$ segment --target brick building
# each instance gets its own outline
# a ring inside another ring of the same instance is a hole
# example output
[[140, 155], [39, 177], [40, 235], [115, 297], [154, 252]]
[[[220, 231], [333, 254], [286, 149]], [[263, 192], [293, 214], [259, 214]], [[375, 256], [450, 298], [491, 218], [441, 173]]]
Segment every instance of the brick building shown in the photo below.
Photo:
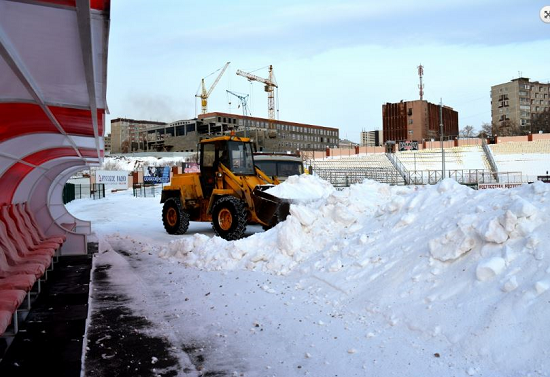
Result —
[[[382, 106], [383, 130], [383, 136], [384, 142], [390, 140], [395, 141], [412, 140], [421, 142], [423, 140], [439, 139], [440, 135], [440, 106], [424, 100], [415, 100], [413, 101], [402, 101], [398, 103], [387, 103]], [[443, 120], [443, 135], [445, 139], [453, 138], [457, 137], [459, 132], [458, 121], [458, 113], [448, 106], [443, 106], [442, 110]]]

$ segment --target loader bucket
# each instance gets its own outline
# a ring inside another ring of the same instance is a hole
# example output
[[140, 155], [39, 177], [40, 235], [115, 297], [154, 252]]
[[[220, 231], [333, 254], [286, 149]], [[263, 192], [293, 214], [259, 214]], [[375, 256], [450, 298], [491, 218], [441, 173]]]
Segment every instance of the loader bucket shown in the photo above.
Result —
[[261, 186], [256, 186], [253, 191], [253, 198], [257, 217], [269, 227], [275, 226], [277, 223], [285, 220], [289, 213], [291, 200], [287, 199], [281, 199], [264, 191], [274, 186], [270, 185], [263, 185]]

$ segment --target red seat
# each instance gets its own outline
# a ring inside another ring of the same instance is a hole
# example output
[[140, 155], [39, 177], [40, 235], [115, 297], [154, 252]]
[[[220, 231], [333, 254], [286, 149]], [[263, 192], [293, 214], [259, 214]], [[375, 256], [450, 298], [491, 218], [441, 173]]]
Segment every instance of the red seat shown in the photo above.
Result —
[[13, 312], [17, 310], [24, 300], [28, 293], [22, 290], [17, 290], [0, 290], [0, 310], [5, 310]]
[[24, 290], [28, 292], [32, 289], [37, 280], [36, 275], [26, 274], [17, 274], [9, 276], [0, 278], [0, 290], [5, 289], [13, 289]]
[[0, 310], [0, 336], [4, 333], [11, 323], [12, 322], [13, 314], [11, 311], [4, 310]]
[[[23, 302], [28, 293], [23, 290], [9, 289], [0, 289], [0, 334], [3, 334], [11, 322], [13, 317], [14, 333], [18, 332], [18, 322], [17, 311]], [[30, 297], [28, 303], [30, 310]]]
[[[44, 275], [46, 268], [43, 264], [37, 263], [26, 263], [10, 266], [7, 260], [6, 255], [6, 249], [4, 245], [0, 243], [0, 277], [8, 277], [13, 275], [28, 274], [34, 275], [38, 279]], [[4, 240], [0, 237], [0, 242]]]
[[46, 236], [43, 232], [39, 225], [39, 224], [36, 219], [33, 212], [30, 209], [27, 203], [21, 203], [21, 207], [23, 210], [28, 216], [35, 229], [36, 229], [40, 237], [43, 241], [52, 240], [57, 238], [61, 240], [63, 243], [66, 239], [66, 236], [64, 234], [60, 234], [49, 237]]
[[20, 238], [14, 237], [19, 242], [14, 244], [8, 235], [4, 222], [0, 221], [0, 242], [3, 246], [4, 252], [8, 265], [13, 266], [29, 262], [42, 264], [46, 269], [52, 264], [52, 258], [55, 252], [54, 250], [50, 249], [28, 251], [22, 240]]
[[5, 205], [0, 208], [0, 218], [4, 223], [8, 231], [10, 236], [14, 243], [17, 248], [20, 255], [25, 253], [28, 251], [32, 251], [40, 249], [53, 249], [52, 257], [55, 253], [55, 250], [59, 249], [59, 244], [53, 243], [45, 243], [35, 244], [25, 228], [19, 229], [16, 223], [12, 217], [9, 213], [9, 205]]
[[18, 228], [21, 232], [26, 232], [31, 239], [33, 244], [36, 245], [47, 243], [48, 244], [57, 245], [56, 249], [62, 245], [63, 241], [57, 238], [45, 240], [41, 239], [37, 231], [32, 224], [26, 213], [22, 208], [21, 202], [16, 204], [12, 204], [9, 208], [10, 210], [10, 214], [15, 221]]

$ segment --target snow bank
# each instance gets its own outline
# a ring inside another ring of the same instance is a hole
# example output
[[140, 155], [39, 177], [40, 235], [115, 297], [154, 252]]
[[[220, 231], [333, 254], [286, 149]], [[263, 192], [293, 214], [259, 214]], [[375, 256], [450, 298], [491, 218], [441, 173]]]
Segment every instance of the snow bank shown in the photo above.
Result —
[[282, 184], [267, 191], [280, 197], [295, 199], [298, 204], [292, 204], [289, 218], [268, 232], [256, 234], [245, 239], [230, 242], [215, 238], [196, 236], [191, 247], [188, 240], [176, 241], [163, 251], [162, 257], [178, 257], [188, 265], [214, 270], [243, 268], [279, 274], [287, 274], [297, 267], [306, 267], [305, 261], [311, 260], [313, 267], [321, 270], [326, 267], [323, 263], [335, 255], [346, 256], [349, 261], [345, 267], [368, 264], [373, 248], [385, 249], [385, 243], [396, 243], [401, 239], [400, 248], [413, 244], [424, 255], [440, 262], [453, 262], [473, 250], [480, 250], [486, 245], [500, 245], [530, 234], [545, 221], [539, 209], [540, 205], [531, 203], [548, 194], [548, 188], [541, 183], [506, 191], [477, 192], [450, 180], [444, 180], [440, 185], [415, 188], [405, 187], [392, 187], [367, 180], [342, 191], [336, 191], [331, 185], [317, 177], [303, 175], [292, 177]]

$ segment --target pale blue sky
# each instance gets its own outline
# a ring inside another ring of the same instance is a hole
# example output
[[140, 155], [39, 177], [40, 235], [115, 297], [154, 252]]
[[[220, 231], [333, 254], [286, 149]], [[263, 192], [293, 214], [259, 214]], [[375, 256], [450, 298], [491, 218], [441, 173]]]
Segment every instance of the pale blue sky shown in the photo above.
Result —
[[424, 64], [425, 99], [438, 104], [441, 97], [444, 103], [458, 111], [460, 128], [470, 124], [478, 130], [482, 122], [490, 122], [490, 87], [517, 77], [519, 72], [533, 80], [550, 81], [550, 25], [540, 21], [539, 12], [550, 0], [506, 0], [354, 1], [299, 0], [257, 1], [118, 0], [112, 2], [107, 96], [110, 112], [108, 119], [120, 117], [166, 121], [193, 118], [200, 112], [200, 103], [195, 99], [202, 77], [209, 86], [218, 74], [210, 75], [230, 60], [231, 64], [210, 96], [208, 110], [242, 114], [234, 97], [229, 108], [227, 90], [249, 94], [252, 116], [267, 117], [267, 96], [260, 83], [251, 83], [234, 73], [238, 68], [266, 78], [268, 74], [267, 67], [272, 63], [279, 88], [279, 119], [340, 128], [340, 137], [358, 141], [360, 130], [382, 129], [381, 107], [383, 103], [418, 99], [417, 65]]

